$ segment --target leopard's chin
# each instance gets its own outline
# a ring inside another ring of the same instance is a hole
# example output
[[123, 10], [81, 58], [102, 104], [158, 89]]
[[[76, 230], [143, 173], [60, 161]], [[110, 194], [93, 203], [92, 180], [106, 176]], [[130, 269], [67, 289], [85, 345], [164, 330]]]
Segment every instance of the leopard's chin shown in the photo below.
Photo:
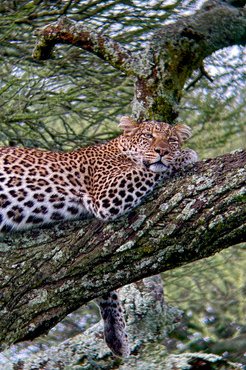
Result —
[[166, 172], [168, 170], [168, 166], [164, 164], [160, 161], [153, 163], [149, 165], [148, 164], [148, 169], [153, 172], [157, 173]]

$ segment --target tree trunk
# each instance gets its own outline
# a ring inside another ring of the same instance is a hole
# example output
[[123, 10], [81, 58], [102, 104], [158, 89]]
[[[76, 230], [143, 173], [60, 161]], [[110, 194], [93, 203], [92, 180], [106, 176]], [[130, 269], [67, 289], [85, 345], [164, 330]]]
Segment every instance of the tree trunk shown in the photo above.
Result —
[[35, 338], [48, 330], [69, 313], [85, 303], [105, 292], [161, 272], [213, 254], [225, 248], [242, 242], [245, 237], [245, 210], [242, 206], [245, 195], [243, 191], [243, 184], [245, 180], [245, 171], [246, 151], [239, 151], [235, 153], [197, 163], [189, 172], [164, 183], [139, 207], [117, 221], [106, 224], [95, 219], [58, 224], [42, 230], [38, 229], [6, 235], [0, 246], [1, 265], [0, 292], [0, 344], [11, 344], [21, 340]]

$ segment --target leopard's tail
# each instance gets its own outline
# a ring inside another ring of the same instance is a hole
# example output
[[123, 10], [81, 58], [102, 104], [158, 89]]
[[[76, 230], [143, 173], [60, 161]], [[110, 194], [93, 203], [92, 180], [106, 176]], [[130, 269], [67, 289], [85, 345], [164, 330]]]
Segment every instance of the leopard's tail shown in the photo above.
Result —
[[99, 306], [101, 314], [104, 324], [104, 332], [105, 340], [108, 346], [115, 355], [121, 357], [125, 357], [129, 356], [130, 352], [127, 333], [126, 332], [126, 326], [124, 318], [123, 311], [118, 295], [116, 291], [111, 291], [96, 300]]

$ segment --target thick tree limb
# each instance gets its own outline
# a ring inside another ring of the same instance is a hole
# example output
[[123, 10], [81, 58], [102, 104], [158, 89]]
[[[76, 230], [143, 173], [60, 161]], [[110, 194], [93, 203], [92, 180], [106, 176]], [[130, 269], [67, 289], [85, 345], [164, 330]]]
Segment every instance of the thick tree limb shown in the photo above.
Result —
[[198, 163], [187, 173], [162, 185], [144, 204], [116, 222], [105, 224], [96, 220], [79, 221], [57, 225], [45, 230], [34, 229], [27, 232], [6, 235], [0, 246], [0, 344], [10, 344], [21, 340], [34, 338], [48, 330], [69, 313], [90, 300], [107, 291], [155, 274], [213, 254], [223, 249], [243, 241], [245, 237], [245, 210], [242, 206], [245, 195], [244, 191], [246, 152], [240, 151], [235, 153]]
[[33, 54], [36, 59], [48, 59], [55, 44], [64, 43], [77, 46], [96, 55], [127, 74], [135, 77], [135, 95], [133, 103], [133, 113], [136, 119], [153, 119], [171, 122], [178, 116], [178, 105], [181, 98], [184, 85], [194, 70], [202, 67], [203, 60], [217, 50], [234, 45], [246, 45], [246, 8], [236, 6], [217, 0], [206, 2], [201, 9], [191, 16], [184, 16], [174, 23], [166, 25], [153, 34], [152, 39], [141, 52], [131, 52], [118, 42], [86, 26], [61, 17], [57, 22], [50, 24], [39, 30], [37, 44]]

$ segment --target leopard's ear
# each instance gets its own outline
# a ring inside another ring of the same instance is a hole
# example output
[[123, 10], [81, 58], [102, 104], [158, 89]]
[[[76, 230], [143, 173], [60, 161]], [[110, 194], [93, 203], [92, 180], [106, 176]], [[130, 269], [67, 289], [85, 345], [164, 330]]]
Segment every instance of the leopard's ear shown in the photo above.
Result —
[[122, 116], [120, 120], [119, 126], [122, 130], [123, 128], [124, 135], [129, 136], [135, 133], [138, 128], [139, 128], [139, 124], [130, 117], [128, 116]]
[[177, 124], [174, 126], [177, 134], [179, 138], [181, 143], [182, 143], [190, 138], [192, 134], [191, 128], [189, 126], [182, 124]]

